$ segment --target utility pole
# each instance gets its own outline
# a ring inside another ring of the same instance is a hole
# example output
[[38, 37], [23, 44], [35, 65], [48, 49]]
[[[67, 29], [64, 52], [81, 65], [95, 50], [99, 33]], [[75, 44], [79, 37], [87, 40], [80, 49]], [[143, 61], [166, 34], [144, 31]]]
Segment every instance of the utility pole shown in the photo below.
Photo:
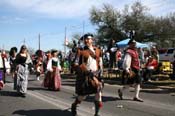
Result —
[[83, 21], [83, 34], [84, 36], [85, 26], [85, 21]]
[[3, 50], [5, 50], [5, 47], [3, 43], [3, 47], [2, 45]]
[[85, 22], [83, 20], [83, 32], [82, 37], [83, 35], [83, 42], [84, 40], [84, 36], [85, 26]]
[[40, 34], [39, 32], [38, 40], [39, 44], [38, 42], [39, 46], [38, 44], [39, 47], [39, 51], [40, 49]]
[[26, 41], [24, 37], [23, 43], [25, 46]]
[[63, 56], [66, 56], [66, 47], [67, 35], [67, 27], [65, 27], [65, 35], [64, 48], [64, 53], [65, 55]]

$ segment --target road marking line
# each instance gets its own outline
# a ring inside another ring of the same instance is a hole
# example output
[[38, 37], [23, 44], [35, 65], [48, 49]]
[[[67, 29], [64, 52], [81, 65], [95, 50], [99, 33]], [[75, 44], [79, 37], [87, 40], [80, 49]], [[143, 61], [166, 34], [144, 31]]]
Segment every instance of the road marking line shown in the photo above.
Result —
[[[70, 101], [63, 102], [66, 100], [64, 99], [59, 98], [57, 99], [53, 98], [39, 93], [37, 92], [28, 90], [27, 93], [29, 95], [43, 101], [55, 106], [58, 108], [62, 109], [63, 110], [67, 110], [71, 111], [70, 110], [71, 103], [67, 103]], [[94, 114], [94, 110], [92, 108], [81, 105], [82, 106], [77, 108], [78, 115], [83, 116], [90, 116], [94, 115], [93, 112]], [[7, 83], [6, 85], [10, 87], [13, 87], [13, 83]], [[104, 113], [100, 112], [105, 116], [112, 116], [108, 114], [103, 112]]]

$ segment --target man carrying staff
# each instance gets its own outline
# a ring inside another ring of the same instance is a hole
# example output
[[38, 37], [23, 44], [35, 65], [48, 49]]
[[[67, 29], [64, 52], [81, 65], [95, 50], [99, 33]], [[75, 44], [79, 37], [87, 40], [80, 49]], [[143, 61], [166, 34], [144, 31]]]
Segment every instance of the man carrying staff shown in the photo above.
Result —
[[123, 84], [127, 84], [128, 85], [125, 85], [122, 89], [118, 89], [118, 94], [121, 100], [123, 99], [123, 90], [126, 90], [124, 89], [129, 88], [128, 84], [130, 85], [136, 85], [134, 86], [135, 88], [135, 95], [133, 99], [135, 101], [143, 102], [143, 101], [140, 97], [139, 99], [140, 86], [141, 82], [140, 69], [140, 64], [139, 57], [136, 46], [136, 41], [133, 39], [131, 39], [128, 43], [129, 46], [127, 50], [126, 51], [126, 52], [123, 63], [123, 67], [124, 71], [123, 76]]
[[[100, 71], [99, 71], [102, 63], [99, 62], [101, 61], [100, 58], [101, 57], [100, 50], [99, 48], [93, 46], [93, 35], [91, 34], [86, 34], [80, 39], [84, 41], [84, 45], [83, 49], [78, 49], [76, 59], [78, 59], [79, 61], [78, 65], [77, 65], [74, 67], [76, 71], [77, 75], [76, 80], [76, 85], [75, 87], [77, 96], [71, 107], [71, 111], [73, 116], [77, 116], [77, 105], [81, 103], [85, 97], [87, 95], [91, 94], [95, 94], [95, 102], [94, 100], [95, 108], [95, 115], [93, 116], [99, 116], [99, 111], [102, 106], [102, 84], [100, 78]], [[78, 60], [74, 60], [76, 61]]]

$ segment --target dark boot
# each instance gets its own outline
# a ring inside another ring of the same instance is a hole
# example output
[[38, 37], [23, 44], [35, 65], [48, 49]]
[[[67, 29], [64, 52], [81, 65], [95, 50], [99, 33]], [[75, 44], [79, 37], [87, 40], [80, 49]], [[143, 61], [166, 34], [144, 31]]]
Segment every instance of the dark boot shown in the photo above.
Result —
[[71, 106], [71, 110], [72, 116], [77, 116], [77, 104], [80, 104], [82, 102], [77, 99], [75, 101]]
[[122, 89], [118, 89], [118, 95], [121, 101], [122, 99], [123, 101], [123, 94], [121, 90]]
[[99, 113], [100, 109], [102, 106], [102, 102], [100, 101], [94, 101], [95, 107], [95, 115], [93, 116], [100, 116]]
[[76, 112], [77, 107], [76, 109], [77, 105], [78, 104], [74, 103], [71, 105], [71, 110], [72, 116], [77, 116], [77, 110]]

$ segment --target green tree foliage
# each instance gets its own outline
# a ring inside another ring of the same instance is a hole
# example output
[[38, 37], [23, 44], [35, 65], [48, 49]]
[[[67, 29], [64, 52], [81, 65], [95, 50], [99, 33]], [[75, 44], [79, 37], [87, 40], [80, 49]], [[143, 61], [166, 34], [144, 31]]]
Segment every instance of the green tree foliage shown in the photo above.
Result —
[[121, 15], [119, 11], [115, 10], [113, 6], [108, 4], [104, 4], [102, 9], [100, 9], [93, 7], [90, 12], [91, 16], [90, 19], [92, 23], [93, 24], [98, 26], [97, 33], [98, 33], [97, 38], [98, 36], [98, 41], [101, 45], [102, 44], [106, 43], [106, 40], [108, 40], [112, 38], [117, 39], [115, 40], [120, 40], [122, 39], [124, 35], [121, 30]]
[[109, 41], [112, 38], [118, 41], [122, 40], [126, 38], [129, 31], [133, 30], [136, 32], [135, 37], [136, 40], [140, 42], [155, 42], [161, 47], [174, 47], [175, 45], [175, 13], [171, 13], [166, 16], [162, 17], [156, 17], [149, 14], [149, 8], [146, 6], [142, 5], [142, 3], [137, 1], [138, 2], [134, 2], [131, 6], [127, 5], [125, 5], [124, 10], [120, 11], [114, 8], [112, 5], [108, 4], [104, 4], [102, 8], [98, 8], [94, 7], [90, 10], [90, 19], [92, 24], [98, 26], [97, 31], [98, 43], [102, 45], [108, 43], [105, 41]]
[[175, 47], [175, 13], [172, 13], [170, 14], [165, 17], [161, 17], [155, 18], [155, 27], [158, 27], [154, 30], [156, 30], [154, 33], [154, 37], [156, 38], [158, 43], [159, 43], [160, 47]]
[[131, 7], [131, 12], [129, 12], [129, 7], [130, 6], [126, 5], [124, 10], [123, 11], [122, 18], [123, 16], [122, 25], [122, 29], [126, 32], [128, 33], [129, 31], [134, 30], [136, 32], [135, 37], [136, 40], [138, 41], [142, 41], [143, 36], [146, 31], [147, 31], [145, 27], [144, 26], [148, 24], [148, 20], [150, 20], [147, 13], [148, 9], [145, 5], [144, 7], [140, 2], [135, 2]]

